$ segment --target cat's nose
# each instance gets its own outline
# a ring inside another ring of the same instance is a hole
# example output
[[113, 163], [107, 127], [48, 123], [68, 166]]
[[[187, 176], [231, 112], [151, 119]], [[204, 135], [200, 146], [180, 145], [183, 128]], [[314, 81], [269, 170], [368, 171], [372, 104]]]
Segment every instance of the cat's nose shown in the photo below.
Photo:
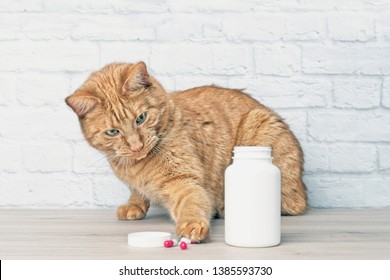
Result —
[[134, 145], [130, 147], [130, 149], [132, 152], [136, 152], [137, 153], [141, 151], [144, 146], [142, 143], [141, 143]]

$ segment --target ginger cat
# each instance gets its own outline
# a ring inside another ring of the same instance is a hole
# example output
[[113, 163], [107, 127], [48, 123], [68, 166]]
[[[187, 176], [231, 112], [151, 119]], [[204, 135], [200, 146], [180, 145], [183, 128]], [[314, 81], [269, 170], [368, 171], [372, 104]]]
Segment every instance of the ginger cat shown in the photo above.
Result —
[[176, 224], [177, 234], [198, 241], [207, 241], [209, 238], [211, 217], [224, 217], [224, 171], [231, 162], [233, 146], [271, 146], [273, 150], [273, 162], [281, 169], [282, 179], [282, 214], [294, 215], [304, 213], [307, 207], [307, 198], [305, 185], [302, 181], [303, 163], [303, 153], [297, 140], [288, 127], [278, 115], [241, 91], [213, 86], [206, 86], [168, 94], [156, 80], [148, 74], [146, 66], [142, 61], [136, 64], [111, 64], [92, 74], [78, 90], [66, 99], [66, 103], [72, 108], [79, 118], [82, 130], [87, 140], [92, 146], [106, 154], [108, 160], [117, 176], [130, 187], [131, 193], [128, 203], [119, 207], [117, 213], [118, 219], [142, 219], [146, 214], [151, 203], [166, 207]]

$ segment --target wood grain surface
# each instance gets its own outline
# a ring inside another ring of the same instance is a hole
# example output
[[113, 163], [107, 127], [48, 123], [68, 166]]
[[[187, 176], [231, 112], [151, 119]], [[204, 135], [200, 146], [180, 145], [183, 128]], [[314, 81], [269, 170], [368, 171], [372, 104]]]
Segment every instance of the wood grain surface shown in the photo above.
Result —
[[164, 212], [154, 208], [144, 220], [134, 221], [118, 221], [115, 216], [115, 210], [62, 210], [0, 209], [0, 259], [140, 259], [222, 259], [350, 259], [390, 259], [390, 209], [353, 210], [349, 209], [312, 209], [306, 215], [282, 217], [282, 241], [279, 246], [267, 248], [241, 248], [229, 246], [224, 243], [224, 220], [212, 220], [212, 238], [209, 243], [198, 245], [190, 245], [187, 251], [183, 251], [178, 248], [135, 248], [127, 245], [127, 233], [142, 231], [165, 231], [173, 233], [175, 229], [174, 224]]

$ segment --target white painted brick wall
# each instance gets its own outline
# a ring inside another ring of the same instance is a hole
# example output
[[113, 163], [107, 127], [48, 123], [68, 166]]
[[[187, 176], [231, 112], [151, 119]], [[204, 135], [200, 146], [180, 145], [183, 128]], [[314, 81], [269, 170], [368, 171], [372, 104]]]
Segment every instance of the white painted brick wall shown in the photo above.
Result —
[[381, 102], [382, 106], [386, 108], [390, 108], [390, 77], [385, 77], [384, 79], [382, 91], [382, 98]]
[[354, 78], [345, 78], [335, 79], [334, 82], [333, 96], [334, 98], [334, 107], [339, 108], [348, 108], [363, 109], [378, 108], [380, 104], [381, 87], [382, 79], [375, 77], [374, 78], [368, 77], [361, 77], [357, 78], [353, 77]]
[[350, 14], [346, 13], [341, 13], [343, 14], [338, 14], [328, 17], [328, 30], [329, 38], [339, 41], [349, 41], [353, 42], [360, 41], [367, 41], [375, 39], [374, 17], [370, 15], [364, 15], [353, 13]]
[[310, 203], [313, 207], [390, 207], [390, 0], [314, 0], [308, 1], [286, 0], [144, 0], [56, 0], [1, 0], [0, 8], [0, 207], [114, 207], [127, 200], [130, 191], [113, 175], [103, 156], [88, 146], [82, 135], [75, 114], [64, 104], [64, 98], [75, 90], [91, 72], [110, 62], [126, 62], [145, 61], [156, 78], [169, 90], [179, 90], [212, 83], [222, 86], [245, 89], [264, 104], [273, 108], [285, 118], [301, 142], [305, 153], [305, 181], [308, 187]]

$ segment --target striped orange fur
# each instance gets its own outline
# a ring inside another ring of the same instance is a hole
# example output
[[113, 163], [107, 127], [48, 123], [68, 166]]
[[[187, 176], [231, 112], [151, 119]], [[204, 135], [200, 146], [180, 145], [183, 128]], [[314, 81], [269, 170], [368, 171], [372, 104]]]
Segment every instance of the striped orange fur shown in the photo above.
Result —
[[117, 213], [119, 219], [142, 219], [146, 214], [151, 203], [166, 207], [176, 224], [178, 235], [201, 241], [208, 241], [210, 234], [210, 219], [215, 216], [224, 217], [224, 170], [231, 162], [233, 146], [249, 146], [253, 145], [272, 146], [275, 164], [280, 168], [282, 176], [282, 213], [292, 215], [304, 213], [307, 207], [307, 198], [305, 185], [302, 181], [303, 163], [303, 153], [297, 140], [281, 117], [246, 94], [238, 90], [209, 86], [199, 87], [180, 92], [167, 93], [157, 81], [149, 75], [145, 64], [141, 62], [136, 64], [111, 64], [92, 74], [78, 90], [65, 100], [78, 116], [83, 132], [87, 140], [92, 146], [106, 154], [108, 160], [117, 176], [130, 187], [131, 193], [128, 203], [119, 207]]

